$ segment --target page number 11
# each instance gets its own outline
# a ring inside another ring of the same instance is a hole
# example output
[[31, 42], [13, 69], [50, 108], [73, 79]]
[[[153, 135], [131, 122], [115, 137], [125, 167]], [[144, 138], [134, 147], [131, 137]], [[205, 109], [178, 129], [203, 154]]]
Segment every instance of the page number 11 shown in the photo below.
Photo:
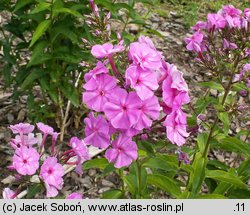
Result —
[[236, 205], [236, 209], [234, 211], [240, 212], [244, 212], [245, 211], [245, 207], [244, 203], [239, 204], [241, 203], [237, 203]]

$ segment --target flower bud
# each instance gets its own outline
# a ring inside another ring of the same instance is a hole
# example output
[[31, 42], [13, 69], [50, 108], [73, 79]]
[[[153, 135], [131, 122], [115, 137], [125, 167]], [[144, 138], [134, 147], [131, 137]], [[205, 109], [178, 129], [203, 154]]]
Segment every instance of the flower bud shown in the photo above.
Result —
[[242, 105], [238, 106], [237, 110], [238, 108], [238, 111], [242, 112], [248, 109], [250, 107], [247, 105]]

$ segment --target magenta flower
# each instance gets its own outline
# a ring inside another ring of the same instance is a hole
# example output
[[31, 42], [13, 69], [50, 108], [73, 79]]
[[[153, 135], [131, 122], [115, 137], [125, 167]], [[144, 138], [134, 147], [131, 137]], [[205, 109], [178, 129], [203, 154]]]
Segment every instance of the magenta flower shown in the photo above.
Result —
[[138, 121], [134, 127], [135, 129], [140, 130], [151, 127], [152, 123], [152, 119], [155, 120], [159, 118], [160, 114], [160, 110], [161, 110], [158, 100], [156, 96], [152, 96], [152, 97], [142, 102], [139, 108], [140, 112], [140, 116]]
[[229, 28], [239, 28], [243, 27], [240, 25], [242, 24], [241, 19], [240, 17], [232, 17], [227, 15], [225, 18], [228, 24]]
[[144, 100], [149, 98], [153, 96], [154, 95], [153, 91], [154, 91], [159, 87], [157, 79], [157, 74], [151, 71], [144, 71], [139, 67], [131, 65], [126, 71], [126, 83], [129, 85], [131, 85], [131, 88], [135, 89], [137, 93], [141, 100]]
[[184, 112], [180, 109], [175, 111], [174, 111], [170, 114], [167, 117], [164, 123], [164, 124], [166, 127], [167, 137], [171, 142], [173, 144], [177, 144], [175, 145], [182, 146], [184, 143], [185, 145], [185, 138], [189, 136], [189, 135], [186, 130], [187, 124], [186, 120], [186, 116]]
[[128, 166], [132, 163], [132, 161], [136, 160], [138, 156], [138, 149], [136, 143], [132, 141], [132, 139], [123, 135], [120, 134], [116, 140], [112, 142], [112, 148], [107, 150], [105, 154], [105, 156], [108, 160], [109, 162], [116, 163], [113, 165], [117, 168]]
[[2, 192], [3, 199], [15, 199], [17, 195], [17, 192], [14, 191], [9, 188], [4, 188], [3, 193]]
[[232, 5], [226, 5], [228, 6], [223, 6], [223, 8], [217, 13], [225, 17], [227, 16], [231, 16], [232, 18], [239, 17], [242, 13], [242, 11], [236, 8]]
[[197, 31], [205, 29], [207, 26], [207, 22], [199, 21], [192, 27], [192, 31]]
[[35, 144], [37, 144], [38, 140], [34, 135], [33, 133], [29, 133], [28, 135], [23, 135], [24, 141], [22, 144], [21, 136], [20, 135], [16, 135], [15, 138], [10, 140], [10, 145], [11, 143], [12, 148], [16, 149], [21, 147], [22, 146], [31, 146]]
[[176, 67], [172, 65], [168, 65], [169, 67], [169, 74], [165, 80], [164, 79], [162, 87], [163, 93], [163, 100], [168, 107], [177, 109], [181, 107], [184, 103], [185, 104], [189, 103], [190, 99], [188, 93], [188, 88], [186, 83], [183, 77], [183, 74], [179, 71], [178, 71]]
[[45, 183], [47, 194], [46, 192], [47, 197], [54, 197], [58, 194], [58, 190], [62, 189], [63, 181], [64, 170], [61, 164], [57, 163], [57, 158], [55, 157], [48, 157], [43, 163], [43, 164], [41, 167], [41, 169], [40, 176]]
[[76, 168], [76, 172], [80, 175], [82, 175], [83, 171], [82, 170], [82, 163], [90, 158], [89, 155], [88, 149], [86, 145], [83, 140], [81, 140], [76, 137], [72, 137], [69, 144], [72, 148], [73, 152], [73, 154], [71, 154], [72, 157], [75, 156], [77, 157], [77, 160], [75, 164], [77, 165]]
[[93, 70], [91, 70], [87, 73], [85, 74], [84, 78], [86, 82], [88, 81], [92, 78], [96, 78], [97, 75], [109, 73], [108, 67], [107, 69], [104, 64], [100, 61], [99, 60], [96, 66]]
[[70, 195], [68, 195], [66, 199], [83, 199], [83, 195], [76, 192], [71, 193]]
[[195, 32], [190, 38], [185, 38], [185, 41], [187, 45], [186, 47], [189, 51], [202, 52], [202, 44], [204, 35], [199, 31]]
[[238, 46], [236, 44], [229, 41], [224, 38], [223, 41], [223, 48], [225, 49], [234, 50], [238, 48]]
[[207, 19], [208, 19], [207, 24], [207, 28], [210, 29], [214, 28], [215, 29], [223, 29], [226, 25], [227, 23], [225, 19], [222, 15], [218, 14], [208, 14]]
[[33, 175], [39, 167], [39, 160], [40, 156], [38, 152], [33, 148], [29, 148], [25, 146], [21, 146], [20, 148], [17, 148], [13, 157], [13, 166], [19, 174], [24, 175]]
[[111, 76], [106, 74], [102, 74], [97, 76], [96, 79], [91, 79], [82, 87], [87, 91], [83, 93], [83, 100], [89, 108], [98, 112], [103, 110], [105, 103], [107, 103], [117, 85], [116, 83], [117, 83], [116, 79]]
[[110, 143], [109, 123], [106, 121], [102, 115], [98, 115], [97, 119], [96, 117], [95, 119], [94, 115], [92, 111], [89, 115], [89, 117], [84, 119], [85, 125], [86, 123], [85, 132], [85, 136], [84, 142], [89, 145], [92, 145], [99, 148], [103, 149], [108, 147]]
[[103, 58], [107, 58], [108, 57], [114, 53], [121, 52], [124, 50], [124, 46], [120, 45], [120, 44], [113, 46], [113, 45], [109, 43], [106, 43], [102, 45], [95, 45], [92, 47], [91, 54], [95, 57], [99, 59]]
[[244, 11], [244, 15], [247, 20], [250, 21], [250, 8], [246, 8]]
[[34, 128], [34, 126], [28, 123], [21, 123], [14, 125], [10, 125], [10, 127], [9, 127], [12, 131], [15, 134], [19, 133], [20, 134], [27, 134], [33, 132]]
[[111, 98], [110, 96], [110, 101], [105, 104], [104, 109], [105, 114], [107, 118], [111, 123], [114, 128], [124, 129], [128, 129], [137, 123], [140, 113], [139, 109], [138, 109], [141, 103], [140, 99], [135, 92], [133, 92], [127, 93], [126, 90], [120, 88], [116, 88], [112, 93]]
[[160, 68], [161, 66], [161, 62], [162, 56], [157, 51], [153, 49], [145, 43], [143, 43], [135, 42], [130, 44], [129, 53], [129, 58], [134, 62], [132, 63], [140, 67], [144, 70], [150, 69], [151, 70], [156, 70]]

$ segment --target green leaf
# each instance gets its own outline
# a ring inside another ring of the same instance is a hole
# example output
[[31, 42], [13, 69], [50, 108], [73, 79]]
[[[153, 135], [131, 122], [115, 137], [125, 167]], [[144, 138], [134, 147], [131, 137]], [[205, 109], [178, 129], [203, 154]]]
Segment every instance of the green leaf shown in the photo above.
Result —
[[34, 33], [29, 47], [32, 47], [37, 40], [44, 34], [50, 25], [51, 24], [51, 20], [45, 20], [39, 24], [36, 29]]
[[38, 43], [34, 46], [34, 48], [32, 52], [31, 58], [28, 64], [27, 63], [27, 68], [29, 68], [29, 67], [41, 64], [51, 59], [51, 55], [48, 53], [44, 53], [44, 51], [48, 45], [47, 42], [48, 41], [42, 41]]
[[211, 89], [214, 89], [220, 91], [224, 91], [224, 89], [222, 85], [216, 82], [210, 81], [208, 82], [202, 82], [197, 84], [200, 86], [207, 87]]
[[52, 15], [56, 16], [60, 13], [64, 13], [72, 15], [76, 17], [81, 18], [83, 17], [79, 12], [68, 8], [58, 8], [54, 10], [53, 11], [54, 14]]
[[191, 188], [191, 192], [192, 196], [191, 196], [192, 198], [195, 197], [200, 190], [203, 182], [205, 178], [205, 170], [207, 162], [207, 158], [204, 158], [201, 153], [196, 153], [192, 166], [194, 171], [190, 174], [190, 177], [188, 187]]
[[39, 12], [49, 9], [51, 6], [51, 4], [46, 2], [42, 2], [38, 4], [30, 13], [31, 14], [39, 13]]
[[239, 177], [236, 176], [231, 173], [225, 171], [219, 170], [207, 170], [206, 173], [206, 177], [209, 178], [217, 180], [231, 184], [236, 186], [240, 188], [247, 188], [247, 185], [242, 182]]
[[222, 122], [224, 126], [223, 128], [225, 136], [226, 135], [227, 135], [229, 131], [230, 125], [230, 121], [228, 112], [220, 112], [218, 115], [219, 118]]
[[31, 84], [34, 84], [34, 81], [40, 78], [45, 75], [45, 72], [41, 69], [38, 69], [34, 70], [26, 77], [21, 86], [22, 89], [24, 90], [28, 88], [28, 86], [29, 88]]
[[65, 96], [68, 100], [69, 99], [72, 104], [76, 107], [78, 107], [80, 102], [79, 103], [80, 98], [79, 93], [74, 87], [65, 83], [63, 83], [60, 87], [60, 88], [62, 92]]
[[197, 138], [197, 142], [199, 149], [202, 154], [204, 153], [206, 143], [208, 138], [208, 134], [206, 133], [199, 133]]
[[237, 138], [233, 137], [229, 137], [219, 140], [219, 144], [211, 144], [211, 147], [221, 149], [232, 152], [237, 152], [247, 155], [245, 156], [250, 156], [250, 145], [245, 144], [244, 142]]
[[181, 193], [180, 187], [178, 186], [174, 180], [166, 176], [160, 175], [148, 175], [148, 184], [154, 185], [159, 188], [162, 189], [172, 196], [177, 198]]
[[217, 194], [204, 194], [206, 195], [200, 195], [196, 197], [199, 199], [227, 199], [225, 196]]
[[92, 159], [87, 161], [83, 164], [83, 169], [87, 170], [93, 168], [98, 168], [102, 170], [106, 168], [109, 164], [107, 160], [108, 159], [102, 158], [94, 158], [96, 159]]
[[143, 165], [143, 166], [155, 169], [161, 169], [165, 171], [177, 171], [178, 169], [178, 161], [176, 157], [175, 156], [173, 161], [173, 159], [168, 159], [171, 157], [167, 155], [163, 155], [157, 154], [156, 156], [151, 158], [146, 162]]
[[250, 190], [240, 189], [232, 189], [234, 190], [230, 190], [228, 193], [228, 197], [232, 199], [249, 199], [250, 197]]
[[37, 193], [39, 193], [42, 189], [43, 188], [42, 184], [31, 184], [33, 185], [29, 186], [28, 190], [27, 199], [33, 199]]
[[102, 195], [102, 199], [121, 199], [123, 198], [123, 194], [121, 190], [115, 189], [111, 190], [109, 190], [103, 193]]
[[35, 1], [33, 0], [18, 0], [16, 4], [15, 5], [15, 9], [14, 7], [13, 13], [14, 13], [20, 9], [33, 2]]
[[147, 152], [148, 156], [154, 156], [155, 153], [153, 148], [152, 143], [151, 143], [147, 141], [142, 141], [138, 143], [139, 149], [143, 150]]

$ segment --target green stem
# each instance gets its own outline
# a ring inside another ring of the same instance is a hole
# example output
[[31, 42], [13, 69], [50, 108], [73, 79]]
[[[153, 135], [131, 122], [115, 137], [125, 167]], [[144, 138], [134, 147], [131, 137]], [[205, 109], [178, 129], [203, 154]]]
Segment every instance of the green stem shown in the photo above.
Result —
[[140, 199], [141, 197], [141, 190], [142, 186], [141, 181], [141, 165], [139, 159], [137, 159], [137, 166], [138, 174], [137, 175], [138, 179], [137, 177], [138, 181], [138, 193]]
[[119, 173], [122, 185], [122, 193], [125, 194], [125, 189], [124, 178], [124, 174], [122, 169], [119, 169]]
[[[222, 100], [221, 105], [224, 106], [225, 102], [230, 91], [233, 84], [233, 80], [238, 67], [239, 61], [240, 61], [240, 57], [238, 55], [233, 65], [233, 68], [230, 79], [227, 86], [225, 90], [225, 93]], [[205, 147], [203, 155], [203, 157], [206, 157], [208, 153], [210, 142], [213, 135], [214, 130], [219, 120], [218, 116], [217, 116], [213, 124], [209, 133], [209, 134]]]

